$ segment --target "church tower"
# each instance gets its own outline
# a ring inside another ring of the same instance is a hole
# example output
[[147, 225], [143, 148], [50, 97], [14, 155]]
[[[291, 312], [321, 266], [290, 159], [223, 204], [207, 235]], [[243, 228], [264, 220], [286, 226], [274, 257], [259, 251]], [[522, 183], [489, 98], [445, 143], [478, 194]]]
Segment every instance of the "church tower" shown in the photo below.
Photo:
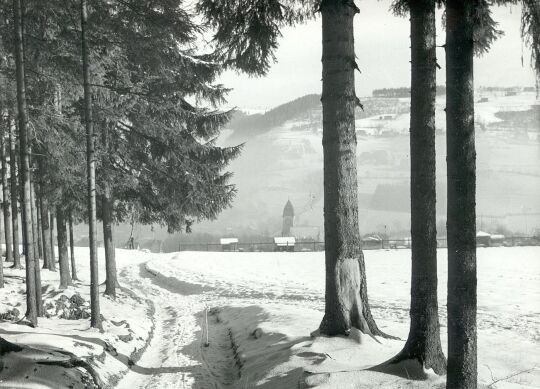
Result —
[[283, 213], [283, 217], [282, 236], [286, 237], [290, 236], [291, 232], [291, 229], [294, 225], [294, 208], [290, 200], [288, 200], [284, 208]]

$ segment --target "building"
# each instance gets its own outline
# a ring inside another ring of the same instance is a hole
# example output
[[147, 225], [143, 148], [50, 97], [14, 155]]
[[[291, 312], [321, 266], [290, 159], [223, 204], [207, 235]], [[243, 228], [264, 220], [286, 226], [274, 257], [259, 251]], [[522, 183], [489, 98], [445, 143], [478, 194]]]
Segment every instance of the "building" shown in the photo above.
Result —
[[489, 247], [491, 243], [491, 234], [482, 231], [478, 231], [476, 235], [476, 241], [477, 247]]
[[295, 250], [295, 245], [296, 241], [294, 237], [275, 237], [274, 240], [274, 249], [275, 251], [290, 252], [294, 252]]
[[290, 200], [288, 200], [284, 208], [283, 213], [283, 220], [282, 231], [281, 235], [284, 237], [287, 237], [291, 235], [291, 229], [294, 225], [294, 218], [295, 216], [294, 212], [294, 208]]
[[221, 237], [220, 242], [222, 249], [222, 251], [237, 251], [238, 239], [239, 238], [222, 238]]

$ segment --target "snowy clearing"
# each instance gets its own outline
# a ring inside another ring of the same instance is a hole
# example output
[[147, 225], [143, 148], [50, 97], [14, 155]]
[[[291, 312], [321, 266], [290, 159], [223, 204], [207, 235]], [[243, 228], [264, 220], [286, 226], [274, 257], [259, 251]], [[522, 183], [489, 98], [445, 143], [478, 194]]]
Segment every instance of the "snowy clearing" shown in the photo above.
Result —
[[[348, 338], [309, 337], [318, 326], [324, 309], [324, 253], [231, 253], [187, 252], [167, 254], [152, 254], [135, 251], [117, 250], [120, 283], [142, 299], [138, 300], [126, 291], [116, 303], [102, 297], [102, 313], [109, 320], [126, 320], [138, 340], [122, 342], [109, 326], [104, 334], [88, 330], [88, 320], [41, 319], [40, 328], [34, 329], [14, 324], [0, 324], [0, 331], [8, 340], [35, 345], [56, 345], [83, 357], [95, 353], [105, 356], [103, 362], [96, 358], [92, 362], [104, 382], [113, 386], [126, 371], [117, 388], [292, 388], [303, 387], [336, 388], [392, 387], [423, 388], [444, 387], [445, 379], [426, 372], [427, 381], [415, 381], [402, 377], [365, 370], [390, 358], [400, 350], [407, 336], [410, 282], [410, 250], [369, 251], [365, 253], [370, 299], [375, 317], [382, 329], [403, 339], [398, 341], [376, 340], [356, 334]], [[512, 248], [478, 248], [479, 381], [494, 388], [528, 388], [540, 386], [540, 247], [516, 247]], [[443, 349], [446, 349], [446, 250], [439, 250], [439, 298]], [[0, 314], [18, 302], [24, 305], [24, 296], [12, 290], [14, 271], [6, 269], [10, 286], [0, 292], [7, 303], [1, 306]], [[128, 363], [106, 351], [95, 339], [105, 340], [115, 347], [120, 355], [127, 356], [136, 348], [145, 350], [141, 357]], [[65, 376], [53, 385], [45, 383], [42, 387], [69, 387]], [[43, 276], [56, 287], [58, 274]], [[87, 269], [80, 259], [82, 279], [88, 279]], [[94, 351], [75, 343], [78, 339], [91, 344]], [[77, 258], [85, 258], [87, 250], [80, 248]]]

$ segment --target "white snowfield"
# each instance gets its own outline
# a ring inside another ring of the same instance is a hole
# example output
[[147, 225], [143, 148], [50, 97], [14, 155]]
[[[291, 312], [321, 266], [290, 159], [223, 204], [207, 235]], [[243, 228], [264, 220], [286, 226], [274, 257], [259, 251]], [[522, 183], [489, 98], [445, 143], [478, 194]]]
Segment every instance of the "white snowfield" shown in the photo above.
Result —
[[[444, 388], [446, 379], [425, 370], [425, 381], [408, 379], [418, 367], [401, 365], [400, 376], [367, 370], [389, 359], [402, 348], [408, 332], [410, 291], [410, 250], [365, 251], [369, 296], [374, 316], [381, 329], [403, 340], [374, 339], [354, 333], [348, 338], [311, 337], [310, 333], [318, 327], [324, 311], [324, 253], [233, 253], [191, 252], [156, 254], [117, 250], [120, 283], [141, 297], [151, 300], [154, 309], [150, 311], [144, 299], [139, 300], [139, 308], [125, 293], [115, 302], [101, 304], [104, 317], [125, 318], [140, 343], [126, 343], [119, 355], [129, 355], [128, 346], [145, 350], [129, 364], [105, 351], [104, 361], [91, 361], [104, 381], [119, 388], [255, 388], [276, 389], [317, 387], [322, 388]], [[492, 388], [540, 388], [540, 247], [478, 248], [478, 300], [479, 382]], [[33, 343], [34, 337], [16, 335], [16, 331], [56, 333], [55, 340], [62, 334], [67, 341], [60, 344], [49, 336], [42, 336], [37, 343], [62, 347], [84, 357], [88, 353], [73, 340], [94, 337], [105, 339], [118, 349], [121, 342], [116, 335], [89, 331], [87, 320], [68, 321], [52, 318], [42, 320], [44, 328], [33, 329], [15, 324], [0, 323], [0, 334], [9, 340]], [[442, 344], [446, 351], [446, 250], [439, 250], [439, 301]], [[7, 305], [0, 306], [0, 314], [18, 301], [24, 306], [24, 295], [6, 298], [12, 294], [9, 286], [0, 292], [0, 297]], [[82, 280], [88, 280], [87, 249], [78, 249]], [[58, 378], [55, 384], [12, 387], [68, 387], [67, 380]], [[47, 278], [57, 287], [57, 273]], [[0, 370], [0, 380], [6, 372]], [[5, 269], [8, 276], [14, 271]], [[82, 284], [77, 290], [88, 288]]]

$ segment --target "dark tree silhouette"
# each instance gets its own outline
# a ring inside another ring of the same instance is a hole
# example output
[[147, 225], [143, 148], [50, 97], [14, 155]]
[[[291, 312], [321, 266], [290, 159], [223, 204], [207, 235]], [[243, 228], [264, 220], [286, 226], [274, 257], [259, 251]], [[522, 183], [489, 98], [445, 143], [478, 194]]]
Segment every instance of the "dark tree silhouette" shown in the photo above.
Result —
[[35, 265], [31, 236], [32, 236], [31, 225], [32, 227], [31, 193], [29, 153], [26, 98], [24, 53], [23, 38], [23, 18], [21, 6], [21, 0], [14, 0], [13, 2], [15, 33], [15, 52], [16, 74], [17, 96], [18, 120], [21, 161], [21, 176], [24, 190], [23, 207], [24, 222], [22, 223], [26, 237], [25, 246], [26, 276], [27, 311], [26, 315], [32, 326], [37, 326], [37, 315]]
[[356, 65], [354, 48], [353, 19], [358, 10], [353, 1], [331, 0], [322, 0], [320, 8], [322, 19], [322, 41], [323, 87], [321, 100], [323, 109], [324, 197], [324, 215], [326, 274], [325, 313], [320, 326], [320, 332], [327, 335], [348, 334], [353, 326], [370, 335], [384, 335], [377, 326], [372, 316], [368, 302], [365, 268], [358, 223], [358, 210], [356, 156], [355, 109], [358, 102], [355, 92], [354, 75]]
[[447, 142], [447, 203], [448, 275], [448, 363], [447, 388], [477, 388], [477, 344], [476, 321], [477, 298], [476, 289], [477, 284], [476, 271], [476, 216], [475, 207], [476, 177], [476, 158], [474, 134], [474, 91], [473, 74], [475, 2], [463, 0], [447, 0], [446, 5], [446, 85], [447, 92], [446, 107]]
[[395, 11], [399, 14], [410, 14], [411, 48], [411, 106], [410, 129], [411, 185], [411, 286], [410, 329], [406, 344], [402, 350], [386, 364], [392, 365], [410, 359], [416, 360], [426, 369], [431, 369], [438, 374], [444, 374], [446, 370], [446, 360], [441, 347], [438, 312], [437, 289], [437, 241], [436, 218], [436, 162], [435, 129], [436, 71], [437, 62], [436, 46], [435, 0], [410, 1], [406, 0], [394, 4]]
[[89, 58], [89, 53], [87, 37], [87, 4], [86, 0], [80, 0], [81, 22], [81, 34], [84, 94], [84, 120], [86, 131], [87, 182], [87, 204], [89, 224], [90, 267], [91, 280], [90, 282], [91, 292], [91, 326], [95, 328], [101, 328], [101, 323], [99, 299], [99, 289], [98, 264], [96, 238], [97, 238], [96, 227], [97, 222], [96, 209], [95, 150], [95, 144], [92, 111], [92, 98], [90, 81]]

